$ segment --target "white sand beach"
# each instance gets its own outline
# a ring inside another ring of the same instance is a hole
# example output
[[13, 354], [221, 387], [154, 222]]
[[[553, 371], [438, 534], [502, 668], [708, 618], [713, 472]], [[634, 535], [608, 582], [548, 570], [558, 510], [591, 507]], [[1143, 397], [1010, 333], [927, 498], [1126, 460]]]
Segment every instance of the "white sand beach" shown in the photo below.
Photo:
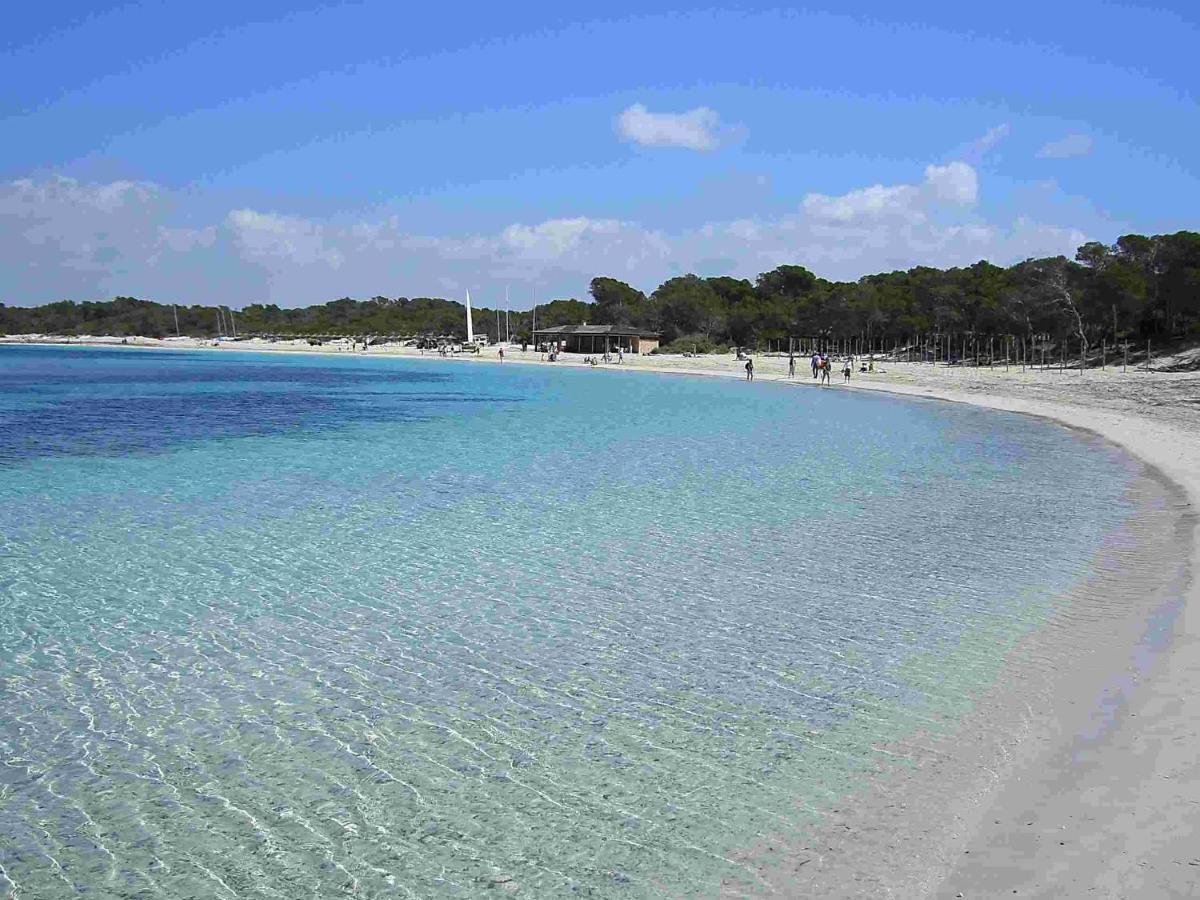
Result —
[[[1128, 546], [1114, 548], [1096, 583], [1080, 588], [1115, 604], [1112, 619], [1072, 623], [1095, 647], [1077, 644], [1059, 659], [1053, 635], [1030, 643], [1013, 662], [1036, 657], [1040, 666], [1033, 694], [1019, 672], [996, 691], [1007, 691], [1008, 704], [982, 702], [962, 728], [958, 745], [931, 752], [928, 778], [940, 779], [940, 750], [964, 755], [967, 762], [922, 804], [903, 792], [851, 810], [827, 847], [785, 847], [795, 867], [774, 885], [780, 896], [1156, 897], [1200, 895], [1200, 655], [1200, 427], [1200, 372], [1093, 370], [962, 369], [877, 361], [875, 372], [819, 388], [802, 357], [797, 359], [796, 386], [808, 389], [883, 392], [1037, 416], [1092, 433], [1125, 449], [1148, 465], [1148, 500], [1168, 510], [1157, 524], [1151, 516]], [[745, 378], [743, 364], [728, 356], [633, 356], [607, 368]], [[222, 350], [364, 354], [345, 345], [244, 340], [217, 344]], [[892, 829], [887, 853], [871, 860], [852, 860], [856, 828]], [[1127, 623], [1122, 602], [1137, 591], [1142, 565], [1162, 570], [1161, 597], [1136, 597], [1138, 614]], [[786, 381], [787, 358], [755, 356], [756, 380]], [[160, 340], [128, 340], [128, 346], [197, 349], [214, 343], [188, 339]], [[505, 364], [583, 365], [580, 359], [543, 364], [539, 354], [510, 349]], [[372, 348], [364, 355], [422, 357], [415, 349]], [[1185, 558], [1164, 561], [1150, 550], [1181, 545]], [[497, 360], [495, 347], [460, 360], [464, 364]], [[7, 337], [6, 342], [62, 342], [50, 336]], [[120, 344], [120, 339], [71, 339], [71, 343]], [[1187, 535], [1167, 534], [1169, 522], [1182, 523]], [[972, 753], [1000, 754], [973, 767]]]
[[1113, 711], [1100, 706], [1114, 701], [1095, 682], [1070, 685], [1081, 694], [1068, 703], [1097, 705], [1076, 713], [1075, 726], [1058, 731], [1041, 749], [1028, 748], [1020, 764], [981, 801], [973, 821], [964, 822], [958, 863], [937, 890], [938, 896], [1190, 896], [1200, 889], [1200, 856], [1194, 844], [1200, 817], [1200, 762], [1196, 741], [1200, 726], [1200, 586], [1195, 575], [1200, 546], [1200, 378], [1194, 374], [1114, 372], [1001, 374], [993, 370], [948, 374], [944, 372], [898, 373], [888, 383], [866, 382], [861, 386], [1041, 416], [1099, 434], [1150, 464], [1182, 489], [1191, 552], [1186, 580], [1170, 589], [1180, 610], [1161, 649], [1140, 670], [1131, 656], [1110, 658], [1111, 672], [1129, 676]]

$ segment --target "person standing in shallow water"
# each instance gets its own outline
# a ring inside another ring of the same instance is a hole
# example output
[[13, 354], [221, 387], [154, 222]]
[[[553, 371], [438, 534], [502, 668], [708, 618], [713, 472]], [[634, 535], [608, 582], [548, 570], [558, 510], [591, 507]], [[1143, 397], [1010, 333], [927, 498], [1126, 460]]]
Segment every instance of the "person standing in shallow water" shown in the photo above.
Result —
[[753, 381], [754, 377], [754, 370], [753, 359], [747, 361], [745, 367], [747, 381]]
[[820, 382], [822, 385], [830, 383], [830, 375], [831, 361], [826, 355], [822, 355], [819, 362], [820, 376]]

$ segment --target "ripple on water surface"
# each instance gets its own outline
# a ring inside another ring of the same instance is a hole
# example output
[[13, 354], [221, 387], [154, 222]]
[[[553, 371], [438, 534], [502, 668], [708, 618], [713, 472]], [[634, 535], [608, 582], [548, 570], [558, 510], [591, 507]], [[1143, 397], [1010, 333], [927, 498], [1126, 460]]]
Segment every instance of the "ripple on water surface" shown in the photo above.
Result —
[[[501, 889], [536, 895], [646, 896], [714, 893], [723, 881], [754, 891], [758, 876], [735, 851], [768, 834], [802, 830], [890, 740], [955, 718], [988, 683], [1007, 645], [1039, 624], [1123, 516], [1130, 466], [1101, 446], [1032, 420], [940, 406], [695, 379], [393, 361], [46, 350], [0, 350], [0, 883], [24, 897], [61, 896], [86, 887], [93, 896], [425, 896]], [[1067, 495], [1077, 516], [1064, 522], [1057, 499]]]

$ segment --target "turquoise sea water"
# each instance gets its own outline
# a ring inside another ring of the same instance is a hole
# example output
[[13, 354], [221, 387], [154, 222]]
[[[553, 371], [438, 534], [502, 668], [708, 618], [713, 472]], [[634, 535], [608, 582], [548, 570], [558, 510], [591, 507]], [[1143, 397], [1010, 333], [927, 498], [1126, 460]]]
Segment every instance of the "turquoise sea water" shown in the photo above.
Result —
[[806, 827], [897, 737], [953, 720], [987, 684], [1007, 646], [1052, 613], [1056, 595], [1084, 573], [1101, 542], [1128, 517], [1133, 465], [1107, 447], [1041, 421], [955, 406], [765, 384], [629, 373], [387, 359], [0, 347], [0, 897], [420, 897], [508, 891], [527, 896], [713, 895], [723, 882], [756, 886], [739, 850]]

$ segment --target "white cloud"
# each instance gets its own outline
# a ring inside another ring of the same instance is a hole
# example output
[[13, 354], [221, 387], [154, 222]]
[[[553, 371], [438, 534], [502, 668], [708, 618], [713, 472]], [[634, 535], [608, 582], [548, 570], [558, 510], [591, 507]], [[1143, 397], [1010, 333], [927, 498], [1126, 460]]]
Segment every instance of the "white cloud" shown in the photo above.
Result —
[[801, 204], [805, 212], [815, 219], [846, 223], [867, 219], [893, 218], [916, 222], [925, 220], [931, 209], [941, 204], [956, 206], [968, 206], [976, 202], [978, 195], [978, 175], [972, 167], [962, 162], [956, 161], [944, 166], [931, 165], [926, 168], [924, 183], [887, 186], [879, 184], [835, 196], [813, 193], [806, 196]]
[[584, 217], [550, 220], [534, 226], [515, 224], [508, 226], [502, 234], [503, 245], [521, 255], [531, 258], [552, 258], [579, 247], [590, 237], [614, 235], [620, 231], [620, 223], [614, 219], [595, 220]]
[[261, 213], [248, 208], [231, 211], [227, 218], [227, 224], [238, 244], [249, 257], [302, 266], [324, 263], [336, 270], [345, 260], [344, 253], [327, 243], [324, 226], [302, 218], [283, 216], [271, 213]]
[[643, 104], [634, 104], [625, 110], [617, 117], [616, 128], [623, 139], [644, 146], [664, 147], [671, 146], [700, 151], [712, 150], [718, 145], [719, 114], [705, 106], [682, 113], [651, 113]]
[[988, 130], [985, 134], [978, 138], [969, 145], [971, 150], [977, 155], [985, 154], [1002, 141], [1009, 135], [1011, 129], [1008, 123], [1003, 123]]
[[978, 214], [979, 179], [973, 167], [958, 161], [928, 167], [919, 181], [891, 185], [877, 184], [834, 195], [811, 193], [790, 214], [706, 222], [671, 234], [619, 219], [580, 216], [514, 223], [490, 233], [438, 235], [417, 233], [396, 216], [349, 219], [309, 218], [247, 208], [235, 209], [211, 224], [177, 223], [173, 198], [158, 186], [125, 182], [91, 186], [64, 179], [0, 183], [0, 302], [42, 302], [63, 297], [94, 299], [119, 293], [184, 302], [274, 302], [290, 306], [321, 302], [340, 296], [458, 295], [468, 286], [482, 303], [496, 302], [507, 282], [521, 306], [534, 297], [585, 295], [588, 280], [603, 273], [650, 290], [667, 277], [689, 271], [749, 277], [783, 263], [801, 263], [827, 278], [854, 279], [866, 273], [923, 265], [965, 265], [984, 257], [1002, 265], [1033, 255], [1071, 253], [1087, 238], [1081, 230], [1057, 227], [1022, 217], [1006, 223], [986, 220]]
[[255, 299], [264, 288], [261, 273], [242, 259], [230, 244], [228, 231], [222, 223], [194, 225], [180, 218], [176, 196], [154, 183], [123, 180], [106, 183], [88, 183], [58, 175], [39, 180], [23, 179], [0, 184], [0, 303], [40, 303], [58, 299], [95, 300], [119, 294], [205, 302], [218, 295]]
[[1037, 153], [1038, 158], [1061, 159], [1085, 156], [1091, 152], [1094, 143], [1090, 136], [1080, 133], [1072, 133], [1058, 140], [1047, 143]]
[[854, 190], [840, 196], [831, 196], [815, 193], [807, 194], [802, 201], [804, 211], [814, 218], [844, 222], [849, 222], [865, 218], [878, 218], [889, 216], [908, 218], [922, 218], [924, 214], [916, 203], [919, 197], [919, 190], [911, 185], [887, 186], [877, 184], [872, 186]]
[[956, 161], [944, 166], [929, 165], [925, 171], [926, 184], [938, 200], [963, 205], [970, 205], [976, 202], [978, 195], [978, 178], [975, 170], [964, 162]]
[[4, 223], [0, 235], [6, 248], [19, 241], [22, 246], [17, 255], [28, 265], [38, 266], [43, 260], [52, 265], [79, 272], [103, 272], [110, 269], [114, 261], [147, 252], [156, 243], [157, 221], [162, 211], [163, 199], [160, 190], [152, 184], [124, 181], [95, 185], [84, 184], [69, 178], [56, 176], [39, 182], [24, 178], [0, 187], [0, 222]]
[[98, 285], [103, 290], [119, 290], [117, 284], [153, 259], [161, 240], [159, 228], [168, 203], [163, 192], [153, 184], [127, 181], [104, 184], [87, 184], [57, 175], [42, 181], [23, 179], [0, 185], [0, 299], [30, 297], [42, 300], [81, 295], [91, 300]]
[[165, 249], [175, 252], [187, 252], [197, 248], [214, 246], [218, 236], [218, 230], [216, 226], [211, 225], [201, 228], [159, 226], [159, 238]]

